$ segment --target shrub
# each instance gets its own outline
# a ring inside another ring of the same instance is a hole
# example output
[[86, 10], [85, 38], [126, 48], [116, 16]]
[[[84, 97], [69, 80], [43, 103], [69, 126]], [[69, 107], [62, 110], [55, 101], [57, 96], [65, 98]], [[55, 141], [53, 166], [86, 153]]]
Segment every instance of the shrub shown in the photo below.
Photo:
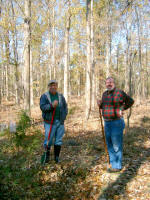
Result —
[[31, 120], [26, 111], [22, 110], [19, 114], [19, 121], [17, 125], [15, 134], [13, 136], [13, 140], [16, 146], [16, 147], [23, 146], [23, 143], [26, 136], [26, 132], [27, 128], [29, 128], [31, 125]]

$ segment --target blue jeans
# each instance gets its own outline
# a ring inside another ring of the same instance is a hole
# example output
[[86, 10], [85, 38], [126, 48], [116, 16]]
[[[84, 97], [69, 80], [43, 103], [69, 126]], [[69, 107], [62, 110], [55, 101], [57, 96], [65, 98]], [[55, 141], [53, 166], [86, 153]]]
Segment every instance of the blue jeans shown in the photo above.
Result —
[[[61, 122], [59, 120], [55, 120], [57, 121], [54, 121], [52, 127], [50, 135], [50, 139], [48, 145], [49, 148], [53, 143], [53, 139], [55, 138], [55, 140], [54, 144], [57, 145], [62, 145], [62, 139], [65, 132], [64, 125], [59, 123]], [[47, 146], [47, 142], [50, 128], [50, 124], [45, 122], [44, 121], [45, 134], [44, 147], [46, 147]]]
[[110, 163], [112, 168], [115, 169], [122, 169], [122, 162], [123, 144], [123, 130], [125, 127], [125, 123], [123, 118], [122, 118], [120, 119], [119, 119], [111, 121], [104, 121], [104, 125], [106, 141], [109, 155]]

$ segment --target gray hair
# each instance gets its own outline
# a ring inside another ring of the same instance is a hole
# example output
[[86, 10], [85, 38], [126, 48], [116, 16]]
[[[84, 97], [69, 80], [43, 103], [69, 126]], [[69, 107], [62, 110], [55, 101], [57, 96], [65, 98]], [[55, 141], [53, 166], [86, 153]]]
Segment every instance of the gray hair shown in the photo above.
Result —
[[111, 77], [107, 77], [106, 80], [106, 81], [110, 79], [112, 79], [114, 82], [115, 84], [115, 79], [114, 78], [110, 76]]

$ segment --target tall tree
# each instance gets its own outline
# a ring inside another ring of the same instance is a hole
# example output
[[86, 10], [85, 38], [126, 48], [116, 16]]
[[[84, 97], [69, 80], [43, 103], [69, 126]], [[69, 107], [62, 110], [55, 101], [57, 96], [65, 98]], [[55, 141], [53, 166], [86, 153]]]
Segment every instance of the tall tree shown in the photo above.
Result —
[[55, 4], [56, 4], [55, 0], [54, 0], [53, 4], [52, 13], [53, 18], [52, 19], [53, 23], [52, 21], [52, 38], [53, 48], [52, 53], [53, 51], [52, 56], [52, 61], [53, 75], [54, 79], [56, 79], [56, 32], [55, 28], [56, 30], [55, 25]]
[[96, 83], [95, 74], [95, 64], [94, 49], [94, 22], [93, 9], [93, 5], [94, 1], [92, 0], [91, 1], [91, 59], [92, 75], [92, 82], [91, 80], [92, 86], [92, 95], [91, 93], [92, 97], [92, 103], [91, 101], [92, 105], [92, 108], [96, 107], [95, 106], [95, 99], [96, 93], [95, 95], [96, 89], [96, 85], [95, 81]]
[[51, 5], [51, 1], [49, 0], [48, 3], [48, 38], [49, 42], [48, 49], [48, 64], [49, 78], [51, 81], [52, 77], [52, 71], [51, 56], [52, 52], [51, 41], [52, 27], [51, 12], [51, 8], [52, 10]]
[[111, 4], [111, 0], [107, 0], [106, 3], [107, 1], [107, 34], [106, 49], [106, 76], [107, 78], [110, 74], [111, 60], [111, 52], [112, 44], [111, 46], [112, 38], [112, 26], [111, 28], [112, 24], [112, 13], [111, 15], [112, 11]]
[[15, 12], [14, 7], [13, 0], [11, 0], [12, 16], [13, 17], [12, 21], [13, 19], [12, 23], [14, 27], [12, 31], [13, 43], [13, 63], [15, 67], [15, 100], [16, 104], [20, 104], [20, 100], [19, 87], [19, 62], [18, 53], [17, 48], [18, 50], [18, 44], [17, 29], [15, 17]]
[[87, 59], [86, 76], [86, 88], [85, 92], [86, 98], [85, 96], [86, 100], [86, 106], [85, 115], [86, 119], [88, 119], [90, 114], [91, 106], [91, 28], [90, 19], [91, 5], [90, 7], [91, 0], [86, 0], [86, 24], [87, 28], [86, 26], [87, 34]]
[[141, 33], [140, 20], [140, 16], [138, 8], [135, 6], [135, 10], [137, 21], [137, 25], [138, 41], [138, 64], [139, 70], [138, 85], [138, 89], [137, 91], [139, 99], [140, 97], [139, 101], [144, 94], [143, 95], [144, 91], [143, 93], [144, 90], [143, 85], [143, 80], [144, 82], [143, 78], [143, 74], [142, 59], [142, 52], [140, 51], [142, 51], [141, 47], [142, 49], [141, 38]]
[[68, 85], [69, 73], [69, 35], [71, 20], [70, 5], [70, 0], [68, 4], [69, 5], [68, 12], [66, 14], [66, 20], [65, 35], [65, 45], [64, 49], [65, 47], [64, 52], [64, 95], [66, 99], [67, 102], [68, 100], [68, 91], [69, 83]]
[[25, 5], [25, 9], [24, 14], [25, 14], [24, 19], [24, 73], [25, 79], [24, 86], [25, 94], [24, 103], [25, 109], [29, 111], [30, 113], [30, 63], [30, 41], [31, 37], [30, 37], [31, 32], [30, 28], [31, 16], [31, 0], [25, 0], [24, 5]]

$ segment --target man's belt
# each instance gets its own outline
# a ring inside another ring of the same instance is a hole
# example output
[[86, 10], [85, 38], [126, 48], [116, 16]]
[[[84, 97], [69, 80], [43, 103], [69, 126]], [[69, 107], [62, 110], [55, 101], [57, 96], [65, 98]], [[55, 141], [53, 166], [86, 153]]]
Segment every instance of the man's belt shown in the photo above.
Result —
[[116, 118], [112, 119], [104, 119], [104, 121], [113, 121], [121, 119], [122, 118]]

